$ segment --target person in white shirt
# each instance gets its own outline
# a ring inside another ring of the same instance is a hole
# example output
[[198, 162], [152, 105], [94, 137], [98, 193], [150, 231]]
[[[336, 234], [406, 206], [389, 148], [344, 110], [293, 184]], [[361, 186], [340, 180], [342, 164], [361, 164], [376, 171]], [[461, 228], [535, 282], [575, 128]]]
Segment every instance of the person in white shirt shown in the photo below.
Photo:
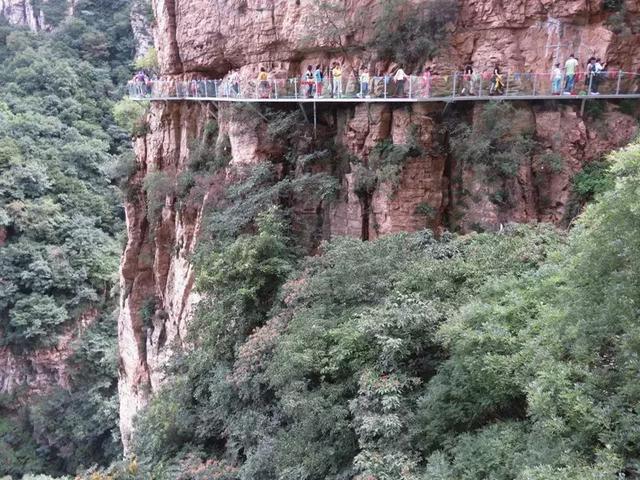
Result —
[[560, 63], [556, 63], [551, 73], [552, 91], [552, 95], [559, 95], [561, 91], [562, 82], [563, 76], [562, 71], [560, 67]]
[[359, 77], [360, 91], [358, 96], [364, 98], [369, 98], [369, 90], [370, 76], [367, 68], [363, 67], [360, 73]]
[[575, 83], [576, 69], [578, 65], [578, 61], [573, 53], [565, 63], [565, 89], [564, 94], [569, 95], [572, 93]]
[[606, 61], [603, 65], [601, 58], [597, 58], [594, 65], [593, 72], [593, 76], [591, 88], [591, 94], [599, 95], [599, 85], [601, 81], [607, 66]]
[[396, 83], [396, 97], [405, 97], [404, 86], [407, 76], [401, 65], [397, 70], [393, 78]]

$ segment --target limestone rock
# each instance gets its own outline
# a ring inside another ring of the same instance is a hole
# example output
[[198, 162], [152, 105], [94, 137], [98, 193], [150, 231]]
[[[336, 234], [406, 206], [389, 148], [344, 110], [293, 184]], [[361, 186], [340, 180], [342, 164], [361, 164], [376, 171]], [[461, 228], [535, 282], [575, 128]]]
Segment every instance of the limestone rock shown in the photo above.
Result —
[[[404, 106], [376, 105], [333, 106], [318, 113], [321, 136], [329, 131], [347, 158], [344, 172], [339, 173], [340, 194], [327, 213], [304, 199], [298, 199], [293, 209], [314, 225], [321, 224], [324, 238], [341, 234], [369, 238], [394, 232], [449, 228], [466, 231], [477, 228], [496, 229], [508, 221], [562, 223], [570, 199], [571, 179], [582, 167], [632, 138], [638, 130], [634, 120], [611, 107], [598, 122], [580, 118], [574, 106], [522, 105], [526, 121], [544, 150], [521, 160], [516, 175], [496, 188], [477, 166], [460, 166], [449, 154], [442, 104]], [[198, 297], [192, 293], [193, 271], [187, 261], [196, 244], [206, 204], [234, 180], [229, 174], [201, 186], [205, 195], [187, 210], [178, 207], [175, 198], [168, 196], [158, 218], [150, 221], [141, 182], [147, 172], [162, 171], [173, 177], [183, 172], [188, 160], [190, 142], [210, 116], [217, 116], [220, 134], [229, 136], [233, 166], [254, 165], [282, 154], [282, 145], [265, 134], [265, 127], [228, 108], [215, 105], [167, 102], [154, 104], [150, 117], [150, 134], [135, 143], [139, 169], [132, 181], [133, 192], [126, 204], [128, 242], [121, 265], [121, 314], [119, 318], [121, 427], [126, 448], [131, 438], [133, 417], [163, 382], [162, 367], [172, 355], [174, 345], [186, 345], [189, 319]], [[279, 79], [301, 75], [304, 65], [342, 61], [348, 76], [353, 67], [369, 62], [376, 71], [385, 71], [390, 65], [374, 61], [374, 53], [368, 48], [381, 3], [375, 0], [343, 0], [350, 13], [339, 19], [352, 25], [350, 33], [336, 38], [329, 31], [311, 35], [318, 20], [313, 2], [305, 0], [152, 0], [155, 19], [154, 35], [162, 74], [171, 78], [220, 77], [238, 68], [245, 89], [263, 64]], [[497, 63], [506, 71], [544, 72], [574, 52], [582, 61], [593, 54], [608, 59], [611, 67], [635, 71], [640, 63], [639, 34], [631, 32], [615, 33], [599, 0], [461, 0], [458, 22], [451, 29], [451, 40], [433, 60], [435, 73], [446, 72], [472, 62], [477, 70], [490, 69]], [[358, 191], [359, 172], [380, 140], [404, 144], [412, 134], [422, 151], [404, 164], [396, 184], [381, 181], [367, 194]], [[151, 320], [141, 319], [140, 308], [151, 297], [158, 307]], [[626, 9], [632, 16], [640, 11], [638, 0], [626, 0]], [[545, 153], [561, 155], [561, 164], [551, 167]], [[511, 199], [500, 204], [500, 195]]]

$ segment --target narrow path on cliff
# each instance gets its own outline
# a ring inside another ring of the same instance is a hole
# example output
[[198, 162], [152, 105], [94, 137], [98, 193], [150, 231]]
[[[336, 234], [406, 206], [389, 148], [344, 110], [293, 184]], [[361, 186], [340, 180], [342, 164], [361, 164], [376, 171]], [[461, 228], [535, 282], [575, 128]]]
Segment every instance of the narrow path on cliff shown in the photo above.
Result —
[[392, 103], [445, 102], [520, 100], [566, 100], [571, 101], [593, 99], [640, 99], [640, 73], [611, 72], [599, 77], [592, 76], [588, 82], [578, 82], [571, 92], [567, 92], [552, 81], [550, 74], [512, 73], [505, 74], [504, 83], [496, 92], [493, 80], [481, 77], [470, 79], [461, 74], [441, 75], [427, 78], [416, 76], [408, 76], [405, 84], [400, 87], [388, 77], [374, 77], [365, 88], [353, 78], [346, 82], [339, 95], [332, 96], [331, 87], [328, 83], [308, 82], [296, 78], [269, 80], [266, 85], [256, 85], [252, 82], [241, 83], [230, 80], [190, 80], [186, 81], [166, 80], [131, 81], [128, 85], [129, 97], [135, 100], [166, 101], [204, 101], [266, 103]]

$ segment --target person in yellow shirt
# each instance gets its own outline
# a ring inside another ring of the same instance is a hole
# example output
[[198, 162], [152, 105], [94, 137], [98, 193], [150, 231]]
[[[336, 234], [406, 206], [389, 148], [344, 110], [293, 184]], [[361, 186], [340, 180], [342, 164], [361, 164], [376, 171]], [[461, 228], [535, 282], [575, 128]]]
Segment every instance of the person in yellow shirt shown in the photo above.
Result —
[[340, 64], [336, 62], [331, 72], [332, 73], [333, 97], [335, 98], [342, 98], [342, 70]]
[[268, 98], [269, 94], [269, 89], [268, 74], [265, 67], [261, 67], [258, 76], [258, 93], [260, 98]]

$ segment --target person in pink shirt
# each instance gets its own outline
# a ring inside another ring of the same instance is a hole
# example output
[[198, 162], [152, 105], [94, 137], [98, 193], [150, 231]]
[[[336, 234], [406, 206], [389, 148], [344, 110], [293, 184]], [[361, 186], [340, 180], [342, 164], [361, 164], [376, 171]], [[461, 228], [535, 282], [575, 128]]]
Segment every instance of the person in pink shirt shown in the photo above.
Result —
[[432, 74], [431, 67], [425, 65], [422, 76], [423, 81], [423, 85], [424, 95], [425, 97], [429, 98], [431, 94], [431, 78]]

